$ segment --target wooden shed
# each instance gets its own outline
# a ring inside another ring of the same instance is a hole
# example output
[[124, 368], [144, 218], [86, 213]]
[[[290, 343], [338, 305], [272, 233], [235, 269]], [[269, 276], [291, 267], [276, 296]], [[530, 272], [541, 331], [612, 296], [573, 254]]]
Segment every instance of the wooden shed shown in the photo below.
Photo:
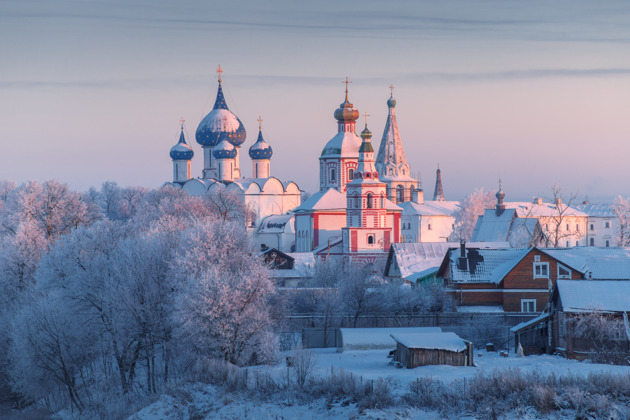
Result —
[[454, 333], [449, 332], [443, 333], [405, 334], [391, 334], [397, 345], [394, 360], [399, 362], [405, 367], [411, 369], [419, 366], [432, 365], [473, 366], [473, 346], [471, 342], [462, 339]]

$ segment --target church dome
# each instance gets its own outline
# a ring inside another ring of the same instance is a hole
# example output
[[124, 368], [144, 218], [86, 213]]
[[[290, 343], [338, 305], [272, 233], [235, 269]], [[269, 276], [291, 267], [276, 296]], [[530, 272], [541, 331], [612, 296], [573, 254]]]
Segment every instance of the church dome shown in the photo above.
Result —
[[393, 97], [393, 93], [387, 101], [387, 106], [390, 108], [394, 108], [396, 105], [396, 101]]
[[354, 108], [353, 104], [349, 102], [348, 97], [348, 92], [346, 88], [346, 94], [345, 101], [339, 105], [341, 106], [335, 110], [334, 114], [334, 118], [341, 122], [354, 122], [359, 118], [359, 114], [358, 110]]
[[213, 156], [217, 159], [234, 159], [237, 155], [237, 151], [235, 147], [229, 141], [228, 134], [224, 131], [220, 136], [220, 141], [213, 151]]
[[170, 155], [171, 159], [176, 160], [189, 160], [193, 158], [194, 154], [192, 149], [186, 142], [183, 129], [183, 124], [180, 135], [178, 143], [172, 147], [170, 151]]
[[264, 140], [261, 129], [259, 133], [257, 141], [251, 146], [249, 150], [249, 154], [250, 158], [255, 160], [258, 159], [271, 159], [273, 152], [271, 146]]
[[196, 141], [203, 146], [216, 146], [220, 141], [220, 134], [225, 131], [228, 135], [228, 141], [235, 146], [240, 146], [246, 139], [246, 131], [242, 123], [237, 116], [228, 109], [224, 96], [220, 78], [216, 100], [212, 111], [203, 118], [198, 127], [196, 133]]

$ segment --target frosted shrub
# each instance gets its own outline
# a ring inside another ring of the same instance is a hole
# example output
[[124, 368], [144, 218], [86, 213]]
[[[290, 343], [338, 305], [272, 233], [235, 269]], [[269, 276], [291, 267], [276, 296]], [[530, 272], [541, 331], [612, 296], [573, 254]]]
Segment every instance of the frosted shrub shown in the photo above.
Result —
[[317, 358], [311, 350], [300, 345], [298, 345], [292, 350], [291, 355], [292, 366], [297, 386], [303, 387], [307, 379], [311, 374], [317, 363]]

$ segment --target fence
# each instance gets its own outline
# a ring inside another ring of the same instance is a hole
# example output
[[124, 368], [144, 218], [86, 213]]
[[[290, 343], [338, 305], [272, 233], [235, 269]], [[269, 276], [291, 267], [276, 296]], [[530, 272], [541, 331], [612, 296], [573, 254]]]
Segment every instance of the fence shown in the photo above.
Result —
[[[534, 318], [538, 314], [512, 313], [462, 313], [447, 312], [443, 313], [376, 314], [364, 315], [358, 318], [356, 327], [364, 328], [419, 327], [439, 327], [446, 332], [454, 332], [462, 338], [473, 342], [476, 347], [483, 347], [488, 342], [494, 343], [497, 348], [507, 348], [512, 345], [513, 337], [508, 329], [520, 323]], [[341, 315], [306, 314], [287, 316], [285, 327], [291, 332], [301, 331], [303, 345], [307, 347], [337, 347], [337, 329], [342, 328], [352, 328], [354, 324], [354, 317]]]

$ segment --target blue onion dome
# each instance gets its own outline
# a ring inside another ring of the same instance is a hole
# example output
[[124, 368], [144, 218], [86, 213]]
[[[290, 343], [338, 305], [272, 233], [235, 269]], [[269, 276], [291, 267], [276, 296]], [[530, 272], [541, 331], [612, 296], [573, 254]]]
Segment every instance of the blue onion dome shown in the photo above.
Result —
[[237, 151], [235, 147], [229, 142], [228, 134], [226, 132], [222, 132], [220, 137], [221, 141], [218, 144], [213, 151], [213, 156], [217, 159], [234, 159], [237, 155]]
[[[221, 133], [225, 130], [228, 134], [228, 141], [235, 146], [239, 146], [246, 141], [246, 131], [242, 123], [237, 116], [228, 109], [224, 96], [220, 78], [216, 100], [212, 111], [203, 118], [198, 127], [196, 133], [196, 141], [203, 146], [215, 146], [221, 141], [219, 138]], [[224, 125], [224, 118], [226, 122]]]
[[349, 102], [348, 97], [348, 90], [347, 85], [348, 81], [346, 81], [345, 101], [339, 105], [341, 106], [335, 110], [334, 114], [334, 118], [341, 122], [351, 122], [355, 121], [359, 118], [359, 114], [358, 110], [354, 108], [353, 104]]
[[262, 159], [271, 159], [273, 152], [271, 146], [264, 140], [261, 129], [259, 127], [259, 133], [257, 141], [251, 146], [249, 150], [249, 154], [250, 158], [255, 160]]
[[170, 155], [171, 159], [176, 160], [191, 160], [194, 155], [192, 148], [187, 144], [185, 139], [183, 127], [183, 122], [182, 124], [181, 131], [179, 140], [177, 144], [170, 149]]

